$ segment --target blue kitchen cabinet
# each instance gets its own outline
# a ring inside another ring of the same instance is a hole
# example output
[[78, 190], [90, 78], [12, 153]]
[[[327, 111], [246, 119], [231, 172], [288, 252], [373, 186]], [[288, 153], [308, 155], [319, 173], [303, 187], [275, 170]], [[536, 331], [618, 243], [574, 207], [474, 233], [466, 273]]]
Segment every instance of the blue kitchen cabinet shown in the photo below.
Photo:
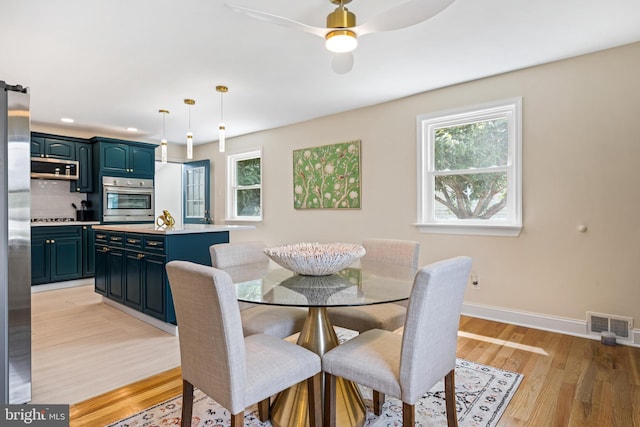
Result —
[[78, 142], [82, 143], [86, 143], [87, 141], [83, 139], [35, 132], [31, 132], [31, 157], [52, 158], [66, 160], [77, 160], [76, 151], [76, 145]]
[[96, 143], [99, 155], [94, 159], [94, 164], [98, 169], [98, 176], [116, 176], [146, 178], [153, 178], [155, 171], [155, 145], [151, 144], [118, 140], [100, 137], [95, 137], [91, 140]]
[[95, 273], [95, 230], [89, 225], [85, 226], [82, 226], [83, 261], [82, 272], [82, 277], [85, 278], [90, 277], [94, 277]]
[[78, 162], [78, 179], [70, 182], [70, 191], [73, 192], [90, 193], [94, 191], [93, 180], [93, 147], [91, 143], [76, 142], [75, 149], [75, 157]]
[[108, 242], [108, 234], [103, 232], [95, 232], [95, 229], [93, 234], [94, 246], [94, 255], [95, 291], [103, 296], [107, 296], [108, 265], [108, 253], [109, 249]]
[[83, 249], [82, 230], [80, 226], [54, 226], [50, 227], [40, 227], [32, 228], [31, 235], [32, 243], [31, 247], [32, 263], [31, 269], [32, 273], [32, 285], [78, 279], [82, 277], [82, 253]]
[[138, 232], [122, 232], [117, 230], [125, 226], [114, 225], [110, 226], [102, 225], [96, 230], [95, 261], [95, 291], [111, 299], [150, 316], [168, 323], [176, 323], [175, 310], [165, 269], [167, 262], [174, 260], [185, 260], [211, 266], [209, 247], [214, 244], [229, 242], [228, 231], [207, 233], [187, 233], [165, 234]]

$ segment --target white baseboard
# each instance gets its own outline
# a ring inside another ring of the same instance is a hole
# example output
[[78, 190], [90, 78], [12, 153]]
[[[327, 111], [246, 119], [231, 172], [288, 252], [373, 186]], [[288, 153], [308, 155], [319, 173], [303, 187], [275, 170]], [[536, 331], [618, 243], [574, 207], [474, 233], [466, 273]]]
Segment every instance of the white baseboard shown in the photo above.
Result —
[[87, 279], [82, 279], [51, 283], [36, 285], [31, 286], [31, 292], [34, 293], [74, 287], [81, 286], [90, 285], [94, 285], [94, 278], [85, 278]]
[[175, 336], [178, 334], [178, 330], [177, 326], [169, 323], [164, 322], [160, 320], [116, 302], [105, 297], [102, 297], [102, 302], [117, 309], [126, 313], [135, 318], [151, 325], [163, 331]]
[[[536, 313], [519, 311], [498, 307], [479, 304], [467, 303], [463, 303], [462, 314], [469, 316], [527, 327], [574, 336], [582, 337], [599, 341], [600, 337], [587, 334], [587, 321], [560, 317]], [[620, 342], [620, 344], [636, 347], [640, 347], [640, 329], [633, 329], [633, 342]]]

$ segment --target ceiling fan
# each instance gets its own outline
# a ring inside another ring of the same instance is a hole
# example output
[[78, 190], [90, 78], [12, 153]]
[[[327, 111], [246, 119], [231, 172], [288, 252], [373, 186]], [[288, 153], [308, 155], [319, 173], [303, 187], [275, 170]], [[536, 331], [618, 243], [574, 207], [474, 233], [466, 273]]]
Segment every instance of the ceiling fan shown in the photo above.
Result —
[[356, 25], [356, 16], [344, 6], [352, 0], [328, 0], [338, 7], [327, 16], [327, 24], [326, 28], [308, 25], [288, 18], [232, 4], [226, 3], [234, 11], [243, 13], [251, 17], [296, 30], [316, 35], [325, 39], [325, 47], [333, 53], [332, 67], [336, 73], [343, 74], [349, 72], [353, 66], [353, 56], [352, 51], [357, 47], [358, 39], [368, 34], [379, 32], [399, 30], [422, 22], [436, 15], [452, 4], [456, 0], [410, 0], [389, 9], [373, 17], [360, 25]]

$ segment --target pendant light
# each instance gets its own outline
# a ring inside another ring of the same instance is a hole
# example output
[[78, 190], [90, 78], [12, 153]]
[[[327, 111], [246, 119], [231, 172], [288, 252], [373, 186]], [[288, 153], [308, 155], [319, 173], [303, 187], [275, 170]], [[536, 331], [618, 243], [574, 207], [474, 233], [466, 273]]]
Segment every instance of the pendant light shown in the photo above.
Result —
[[225, 152], [225, 131], [226, 129], [224, 124], [223, 105], [223, 94], [228, 92], [228, 87], [221, 85], [216, 86], [216, 91], [221, 94], [221, 119], [219, 125], [219, 152]]
[[195, 104], [195, 100], [190, 99], [186, 99], [185, 98], [184, 103], [188, 105], [189, 111], [189, 117], [187, 137], [187, 159], [192, 159], [193, 157], [193, 135], [191, 131], [191, 106]]
[[159, 111], [163, 116], [163, 137], [161, 143], [161, 163], [166, 164], [167, 162], [167, 142], [165, 134], [165, 122], [166, 114], [170, 114], [169, 110], [161, 109]]

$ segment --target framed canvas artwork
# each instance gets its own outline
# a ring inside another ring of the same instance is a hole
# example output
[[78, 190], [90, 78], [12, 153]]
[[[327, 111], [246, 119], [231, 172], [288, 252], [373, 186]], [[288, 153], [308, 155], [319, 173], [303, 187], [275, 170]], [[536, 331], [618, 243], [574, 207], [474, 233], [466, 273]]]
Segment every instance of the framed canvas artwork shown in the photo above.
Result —
[[360, 164], [361, 140], [352, 141], [316, 147], [293, 150], [293, 168], [294, 208], [299, 209], [359, 209], [361, 205], [361, 177]]

